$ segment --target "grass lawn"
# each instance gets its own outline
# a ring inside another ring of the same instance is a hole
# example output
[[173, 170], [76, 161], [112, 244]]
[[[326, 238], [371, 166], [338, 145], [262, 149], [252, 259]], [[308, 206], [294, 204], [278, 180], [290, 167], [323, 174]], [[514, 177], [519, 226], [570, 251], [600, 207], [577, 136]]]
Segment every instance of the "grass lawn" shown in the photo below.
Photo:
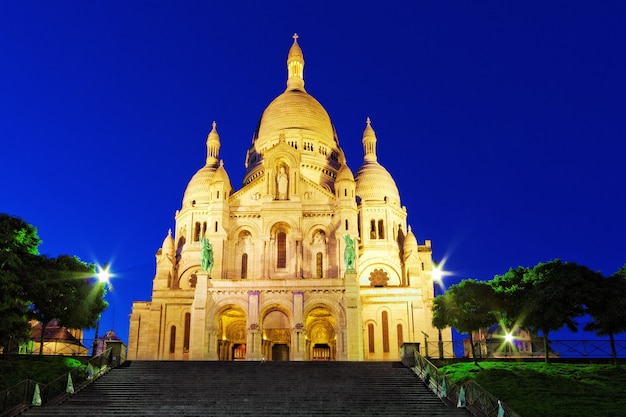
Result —
[[0, 355], [0, 390], [6, 389], [26, 379], [30, 379], [40, 383], [46, 384], [58, 377], [68, 372], [77, 367], [86, 370], [86, 364], [79, 359], [70, 357], [58, 356], [18, 355]]
[[590, 417], [626, 416], [626, 371], [624, 367], [605, 364], [584, 364], [529, 362], [492, 362], [484, 361], [477, 366], [472, 362], [464, 362], [444, 366], [439, 369], [456, 383], [473, 380], [504, 402], [523, 417]]

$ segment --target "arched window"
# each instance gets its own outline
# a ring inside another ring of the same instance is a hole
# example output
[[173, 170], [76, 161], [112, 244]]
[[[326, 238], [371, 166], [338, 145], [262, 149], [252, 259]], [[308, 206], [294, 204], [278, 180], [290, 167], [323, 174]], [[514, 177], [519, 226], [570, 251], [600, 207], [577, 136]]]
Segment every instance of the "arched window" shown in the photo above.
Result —
[[286, 234], [283, 232], [279, 232], [277, 235], [277, 268], [286, 268]]
[[248, 261], [248, 257], [247, 253], [245, 253], [242, 255], [241, 266], [241, 279], [243, 279], [247, 278], [247, 271]]
[[169, 351], [171, 354], [175, 353], [175, 348], [176, 330], [176, 326], [172, 326], [170, 332], [170, 342]]
[[372, 323], [368, 324], [368, 336], [369, 352], [374, 354], [375, 350], [375, 346], [374, 327]]
[[370, 238], [372, 239], [376, 239], [376, 223], [374, 219], [373, 218], [370, 222]]
[[323, 278], [323, 254], [319, 251], [316, 255], [316, 278]]
[[384, 239], [384, 224], [382, 219], [378, 220], [378, 239]]
[[200, 239], [201, 233], [201, 226], [200, 222], [196, 222], [195, 224], [193, 241], [197, 243]]
[[345, 222], [345, 230], [349, 230], [349, 226], [348, 219], [346, 219]]
[[205, 236], [206, 235], [207, 227], [207, 222], [203, 222], [202, 227], [202, 232], [201, 236]]
[[184, 352], [188, 352], [189, 351], [190, 343], [190, 329], [191, 313], [187, 312], [184, 317], [184, 335], [183, 348]]
[[403, 335], [403, 329], [402, 324], [398, 324], [397, 327], [397, 333], [398, 347], [400, 347], [402, 346], [404, 342]]
[[382, 324], [383, 352], [385, 353], [389, 353], [389, 331], [388, 314], [385, 310], [382, 313]]

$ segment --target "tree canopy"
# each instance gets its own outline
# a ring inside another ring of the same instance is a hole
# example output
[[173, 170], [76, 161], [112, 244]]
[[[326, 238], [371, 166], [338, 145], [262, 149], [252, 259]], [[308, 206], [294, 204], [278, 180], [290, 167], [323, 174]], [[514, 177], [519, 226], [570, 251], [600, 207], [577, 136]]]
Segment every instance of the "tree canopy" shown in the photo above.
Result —
[[0, 293], [0, 337], [6, 352], [16, 347], [17, 343], [29, 337], [30, 326], [29, 321], [33, 318], [42, 324], [42, 347], [46, 324], [55, 319], [61, 326], [80, 329], [93, 327], [106, 306], [104, 299], [105, 287], [95, 279], [95, 266], [81, 261], [75, 256], [63, 255], [53, 258], [39, 254], [38, 247], [41, 242], [35, 227], [18, 218], [0, 213], [0, 284], [4, 290]]
[[440, 329], [449, 326], [453, 327], [461, 333], [469, 334], [473, 352], [475, 358], [481, 355], [476, 355], [475, 344], [472, 338], [472, 333], [491, 326], [498, 323], [497, 307], [495, 293], [492, 287], [487, 283], [470, 279], [466, 279], [456, 285], [452, 285], [444, 294], [435, 298], [433, 306], [433, 325]]
[[617, 355], [615, 344], [615, 335], [621, 333], [626, 332], [626, 263], [622, 268], [606, 279], [599, 280], [596, 290], [592, 294], [588, 302], [588, 312], [593, 320], [585, 325], [585, 330], [590, 331], [594, 331], [597, 335], [609, 337], [613, 359], [616, 363]]
[[[462, 333], [469, 333], [498, 324], [511, 328], [516, 327], [528, 330], [533, 334], [542, 333], [545, 356], [545, 361], [549, 361], [548, 339], [550, 332], [566, 327], [574, 331], [578, 329], [577, 319], [587, 313], [593, 316], [594, 320], [589, 326], [601, 334], [609, 334], [626, 331], [626, 266], [608, 280], [584, 266], [556, 259], [545, 263], [539, 263], [531, 268], [524, 267], [512, 268], [503, 275], [495, 276], [493, 280], [478, 284], [475, 280], [469, 279], [451, 287], [442, 298], [438, 297], [433, 305], [433, 325], [439, 328], [450, 326]], [[491, 291], [485, 290], [484, 286], [490, 287]]]

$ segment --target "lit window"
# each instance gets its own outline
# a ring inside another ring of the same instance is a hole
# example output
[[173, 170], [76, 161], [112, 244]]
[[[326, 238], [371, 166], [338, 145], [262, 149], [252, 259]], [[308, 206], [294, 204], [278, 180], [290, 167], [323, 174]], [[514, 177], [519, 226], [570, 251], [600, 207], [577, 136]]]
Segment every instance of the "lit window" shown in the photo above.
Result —
[[277, 236], [277, 268], [286, 268], [286, 234], [283, 232], [279, 232]]
[[316, 277], [319, 278], [323, 278], [323, 254], [319, 251], [316, 255]]
[[248, 257], [247, 253], [244, 253], [242, 256], [241, 271], [241, 279], [243, 279], [247, 278], [247, 273]]
[[184, 343], [183, 348], [185, 352], [189, 352], [190, 340], [190, 327], [191, 315], [188, 311], [183, 318], [185, 318], [184, 337]]
[[383, 352], [385, 353], [389, 353], [389, 333], [388, 318], [388, 314], [385, 310], [382, 313], [382, 325], [383, 347]]
[[176, 331], [176, 327], [174, 326], [171, 327], [170, 336], [170, 344], [169, 351], [171, 354], [175, 353], [175, 347]]

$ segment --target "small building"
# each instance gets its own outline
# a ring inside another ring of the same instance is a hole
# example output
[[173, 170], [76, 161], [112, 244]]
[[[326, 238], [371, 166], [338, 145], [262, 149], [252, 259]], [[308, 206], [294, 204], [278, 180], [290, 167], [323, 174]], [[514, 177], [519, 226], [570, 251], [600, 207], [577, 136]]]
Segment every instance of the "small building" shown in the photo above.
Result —
[[[474, 343], [478, 343], [476, 350], [480, 358], [515, 358], [544, 357], [543, 340], [540, 336], [533, 336], [528, 330], [523, 330], [518, 327], [508, 333], [507, 330], [498, 325], [482, 330], [472, 333], [472, 339]], [[472, 348], [470, 338], [463, 339], [464, 357], [469, 358], [473, 358]], [[556, 356], [553, 352], [549, 356]]]
[[[88, 350], [83, 344], [83, 331], [79, 329], [69, 329], [59, 325], [56, 320], [53, 320], [45, 326], [43, 341], [43, 355], [50, 355], [83, 356], [88, 355]], [[32, 329], [30, 341], [20, 345], [19, 354], [39, 354], [41, 346], [41, 338], [43, 327], [41, 323], [36, 321], [31, 321]]]

